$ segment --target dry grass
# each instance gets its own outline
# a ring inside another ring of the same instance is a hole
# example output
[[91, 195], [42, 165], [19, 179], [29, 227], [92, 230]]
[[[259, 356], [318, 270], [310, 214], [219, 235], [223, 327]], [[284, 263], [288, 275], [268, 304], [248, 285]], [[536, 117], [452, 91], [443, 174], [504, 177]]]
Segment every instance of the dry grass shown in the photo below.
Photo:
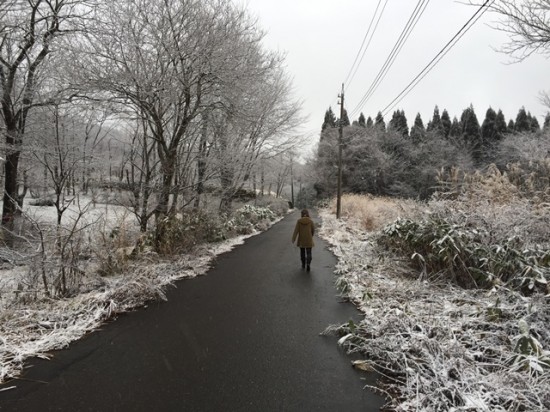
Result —
[[471, 173], [466, 173], [455, 168], [439, 171], [437, 175], [439, 190], [433, 197], [439, 199], [459, 200], [463, 202], [483, 202], [493, 204], [506, 204], [521, 199], [527, 199], [535, 205], [550, 203], [550, 158], [536, 162], [532, 162], [527, 166], [516, 163], [508, 164], [505, 171], [500, 170], [493, 164], [489, 165], [484, 171], [478, 171]]
[[[371, 198], [367, 196], [346, 196], [342, 203], [343, 219], [335, 219], [333, 210], [321, 210], [323, 221], [320, 236], [327, 240], [338, 258], [336, 283], [344, 296], [355, 303], [365, 316], [360, 323], [349, 322], [327, 329], [326, 333], [337, 332], [342, 336], [339, 341], [348, 351], [362, 357], [356, 367], [376, 371], [383, 377], [375, 389], [388, 396], [384, 410], [405, 412], [432, 411], [550, 411], [550, 360], [548, 324], [550, 317], [547, 293], [536, 293], [526, 296], [498, 283], [488, 291], [458, 288], [437, 273], [430, 277], [414, 276], [408, 264], [412, 253], [398, 255], [379, 242], [381, 233], [360, 227], [355, 221], [364, 221], [369, 225], [383, 224], [383, 220], [402, 213], [415, 213], [426, 208], [425, 218], [435, 217], [454, 225], [489, 232], [496, 246], [517, 235], [548, 250], [547, 235], [550, 215], [523, 198], [516, 197], [516, 190], [501, 176], [494, 174], [485, 179], [476, 175], [467, 193], [460, 193], [452, 200], [433, 200], [429, 204], [413, 203], [409, 209], [401, 200]], [[401, 216], [418, 220], [415, 216]]]
[[[379, 229], [399, 218], [410, 218], [419, 214], [421, 210], [421, 203], [413, 200], [383, 197], [376, 197], [369, 195], [345, 194], [342, 197], [342, 217], [355, 222], [359, 229], [370, 231]], [[330, 206], [332, 213], [336, 213], [336, 200], [332, 199]]]
[[[548, 301], [548, 269], [550, 210], [550, 190], [547, 163], [522, 168], [516, 165], [503, 172], [492, 165], [483, 172], [467, 174], [456, 169], [440, 174], [441, 191], [427, 203], [395, 199], [345, 195], [342, 201], [342, 220], [334, 219], [335, 201], [331, 205], [332, 211], [324, 210], [321, 236], [328, 240], [339, 260], [336, 271], [339, 276], [337, 283], [343, 294], [364, 312], [365, 317], [359, 324], [347, 323], [335, 328], [343, 336], [340, 341], [349, 351], [363, 355], [362, 365], [379, 372], [384, 378], [379, 389], [389, 396], [384, 410], [401, 411], [550, 411], [550, 359], [548, 325], [550, 317]], [[422, 238], [415, 233], [400, 236], [409, 244], [413, 242], [414, 250], [403, 250], [399, 253], [379, 241], [384, 233], [375, 231], [398, 217], [408, 218], [420, 225], [432, 224], [426, 232], [438, 237], [427, 240], [437, 250], [422, 252]], [[445, 264], [432, 270], [412, 270], [410, 263], [415, 255], [424, 265], [439, 260], [453, 264], [457, 261], [466, 262], [470, 252], [481, 259], [466, 264], [468, 272], [502, 277], [488, 290], [459, 288], [449, 281], [459, 271], [454, 267], [445, 271]], [[446, 228], [439, 236], [432, 228]], [[514, 282], [502, 283], [511, 276]], [[460, 257], [461, 250], [469, 254]]]

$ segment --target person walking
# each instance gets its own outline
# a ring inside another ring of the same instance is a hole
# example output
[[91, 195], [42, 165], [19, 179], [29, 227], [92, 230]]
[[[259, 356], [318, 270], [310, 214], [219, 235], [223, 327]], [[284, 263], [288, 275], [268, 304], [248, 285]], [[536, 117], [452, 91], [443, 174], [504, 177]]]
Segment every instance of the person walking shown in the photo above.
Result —
[[297, 245], [300, 249], [300, 254], [302, 266], [302, 269], [306, 268], [307, 264], [307, 270], [309, 273], [312, 259], [312, 249], [314, 246], [313, 236], [315, 232], [315, 226], [313, 220], [310, 218], [308, 209], [303, 209], [301, 212], [301, 218], [297, 220], [292, 239], [293, 244], [297, 239]]

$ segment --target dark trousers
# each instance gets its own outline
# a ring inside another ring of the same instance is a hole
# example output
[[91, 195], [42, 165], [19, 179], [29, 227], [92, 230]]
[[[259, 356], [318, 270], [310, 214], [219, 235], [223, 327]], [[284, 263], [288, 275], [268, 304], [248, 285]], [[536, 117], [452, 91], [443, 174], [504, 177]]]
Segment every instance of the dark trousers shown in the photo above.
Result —
[[312, 248], [300, 248], [300, 252], [301, 260], [303, 264], [307, 263], [309, 266], [312, 260]]

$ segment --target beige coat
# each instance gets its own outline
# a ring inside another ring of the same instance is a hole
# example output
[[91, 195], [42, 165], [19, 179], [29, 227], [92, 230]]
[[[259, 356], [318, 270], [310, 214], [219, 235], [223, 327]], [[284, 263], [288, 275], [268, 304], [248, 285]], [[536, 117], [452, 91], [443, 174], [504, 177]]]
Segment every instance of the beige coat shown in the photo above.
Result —
[[302, 217], [297, 221], [294, 232], [292, 238], [293, 244], [297, 239], [297, 246], [301, 248], [310, 248], [314, 246], [313, 236], [315, 231], [314, 222], [308, 217]]

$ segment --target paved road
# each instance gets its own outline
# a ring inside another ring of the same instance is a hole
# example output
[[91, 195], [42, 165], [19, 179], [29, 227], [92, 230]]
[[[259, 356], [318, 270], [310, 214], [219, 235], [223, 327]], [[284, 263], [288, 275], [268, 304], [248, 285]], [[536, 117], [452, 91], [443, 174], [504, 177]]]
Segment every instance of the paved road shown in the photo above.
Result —
[[221, 255], [206, 276], [179, 282], [168, 294], [168, 301], [151, 304], [148, 308], [125, 315], [72, 345], [66, 350], [56, 352], [52, 361], [34, 360], [21, 379], [13, 382], [19, 388], [0, 393], [0, 411], [225, 411], [377, 411], [384, 400], [362, 387], [367, 381], [350, 366], [350, 359], [336, 344], [336, 337], [319, 336], [328, 324], [344, 322], [358, 315], [351, 304], [339, 302], [333, 284], [335, 259], [321, 239], [316, 239], [311, 273], [301, 271], [298, 249], [290, 244], [290, 240], [297, 214], [293, 214], [264, 233], [251, 238], [231, 252]]

